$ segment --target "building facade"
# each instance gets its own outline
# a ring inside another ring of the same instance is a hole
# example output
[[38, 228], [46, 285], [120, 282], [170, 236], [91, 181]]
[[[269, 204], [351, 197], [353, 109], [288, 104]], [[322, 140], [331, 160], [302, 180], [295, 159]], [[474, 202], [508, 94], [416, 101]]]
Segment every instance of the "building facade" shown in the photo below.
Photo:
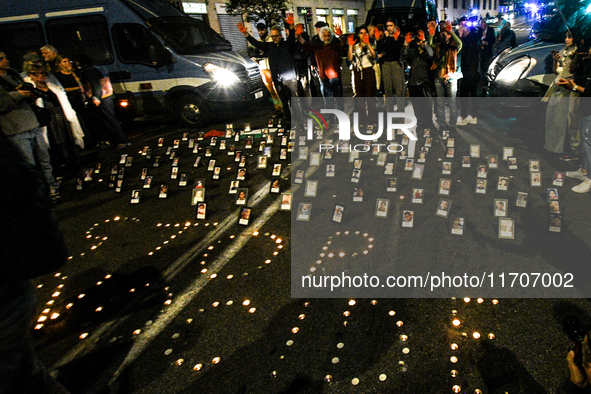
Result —
[[[293, 13], [295, 22], [304, 24], [306, 30], [312, 35], [316, 34], [314, 24], [319, 21], [327, 22], [332, 28], [339, 24], [344, 32], [353, 32], [355, 27], [365, 23], [366, 11], [371, 4], [363, 0], [322, 0], [318, 1], [308, 0], [297, 0], [291, 3], [292, 7], [288, 12]], [[192, 17], [206, 22], [210, 27], [230, 41], [237, 52], [246, 54], [246, 40], [236, 27], [237, 23], [243, 21], [243, 16], [229, 15], [226, 11], [226, 2], [222, 0], [207, 1], [203, 0], [168, 0]], [[256, 22], [252, 22], [249, 27], [254, 37], [257, 37]]]
[[[316, 34], [314, 27], [316, 22], [321, 21], [328, 23], [333, 30], [336, 25], [340, 25], [344, 33], [352, 33], [356, 27], [365, 23], [367, 12], [371, 7], [373, 0], [294, 0], [289, 11], [293, 13], [295, 22], [304, 24], [306, 31], [312, 35]], [[238, 22], [243, 22], [243, 17], [238, 15], [231, 15], [226, 12], [226, 0], [168, 0], [173, 4], [192, 17], [203, 21], [231, 42], [235, 51], [246, 55], [247, 49], [246, 41], [236, 26]], [[456, 20], [463, 16], [471, 16], [479, 19], [497, 15], [499, 8], [498, 0], [436, 0], [438, 15], [439, 20]], [[249, 27], [253, 35], [258, 38], [256, 22], [252, 22]]]
[[463, 16], [469, 17], [471, 16], [480, 19], [484, 19], [490, 16], [496, 16], [499, 12], [499, 5], [498, 0], [436, 0], [439, 20], [449, 20], [454, 21]]

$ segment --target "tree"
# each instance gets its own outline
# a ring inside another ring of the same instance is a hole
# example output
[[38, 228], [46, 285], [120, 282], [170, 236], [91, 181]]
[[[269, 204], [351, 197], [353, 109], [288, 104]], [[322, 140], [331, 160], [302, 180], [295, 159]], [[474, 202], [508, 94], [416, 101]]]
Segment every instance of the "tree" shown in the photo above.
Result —
[[288, 0], [229, 0], [226, 7], [226, 13], [233, 14], [244, 15], [246, 22], [249, 22], [263, 20], [268, 25], [277, 24], [283, 20], [283, 15], [288, 7]]

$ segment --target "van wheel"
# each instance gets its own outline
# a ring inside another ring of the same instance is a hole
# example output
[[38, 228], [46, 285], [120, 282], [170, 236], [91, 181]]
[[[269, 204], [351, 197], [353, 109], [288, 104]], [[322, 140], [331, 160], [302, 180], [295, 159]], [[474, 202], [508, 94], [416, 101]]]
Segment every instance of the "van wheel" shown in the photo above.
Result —
[[180, 120], [183, 125], [194, 127], [199, 127], [203, 125], [204, 121], [204, 117], [207, 112], [206, 105], [201, 98], [195, 95], [185, 95], [178, 100], [176, 107]]

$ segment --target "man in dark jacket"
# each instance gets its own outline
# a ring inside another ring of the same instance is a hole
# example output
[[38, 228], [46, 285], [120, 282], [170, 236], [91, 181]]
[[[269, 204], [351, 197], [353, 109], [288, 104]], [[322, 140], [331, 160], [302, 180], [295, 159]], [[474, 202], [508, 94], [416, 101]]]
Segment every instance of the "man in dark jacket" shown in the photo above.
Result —
[[478, 30], [478, 36], [480, 37], [481, 47], [481, 54], [480, 65], [481, 77], [484, 78], [488, 70], [491, 61], [493, 56], [493, 46], [496, 41], [495, 33], [493, 28], [487, 25], [486, 21], [482, 19], [480, 26]]
[[419, 31], [415, 40], [412, 39], [412, 34], [408, 33], [405, 38], [405, 42], [401, 51], [401, 58], [410, 65], [410, 76], [408, 86], [410, 97], [415, 97], [420, 99], [412, 100], [414, 110], [417, 120], [417, 129], [433, 128], [432, 113], [432, 103], [433, 89], [430, 76], [430, 68], [432, 64], [434, 55], [434, 51], [426, 42], [424, 32]]
[[460, 62], [463, 78], [459, 81], [460, 111], [460, 118], [455, 125], [464, 126], [468, 124], [477, 124], [477, 110], [478, 112], [477, 87], [480, 79], [479, 72], [479, 58], [480, 38], [476, 30], [468, 28], [465, 19], [460, 21], [459, 35], [462, 42], [462, 50], [459, 55], [461, 58]]
[[286, 41], [284, 40], [280, 30], [276, 25], [270, 29], [272, 42], [260, 42], [253, 38], [248, 32], [243, 23], [238, 23], [238, 27], [252, 46], [263, 51], [269, 60], [269, 66], [272, 78], [283, 106], [284, 115], [289, 122], [291, 120], [290, 99], [298, 96], [298, 77], [294, 55], [295, 47], [295, 34], [293, 28], [293, 16], [286, 20], [289, 27], [289, 33]]

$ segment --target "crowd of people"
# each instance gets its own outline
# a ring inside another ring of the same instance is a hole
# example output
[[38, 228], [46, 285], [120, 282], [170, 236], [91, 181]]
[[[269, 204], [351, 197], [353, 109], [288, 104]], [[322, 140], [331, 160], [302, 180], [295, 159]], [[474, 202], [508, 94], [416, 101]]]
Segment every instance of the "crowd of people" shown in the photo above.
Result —
[[[456, 32], [449, 23], [430, 21], [425, 31], [408, 32], [404, 35], [394, 19], [387, 19], [385, 26], [381, 24], [357, 27], [354, 34], [343, 34], [338, 24], [333, 30], [324, 22], [316, 22], [316, 35], [310, 37], [301, 23], [295, 25], [292, 17], [285, 21], [285, 39], [282, 28], [276, 26], [268, 27], [261, 22], [257, 26], [259, 40], [251, 36], [244, 24], [239, 23], [238, 27], [252, 47], [251, 56], [260, 64], [264, 81], [274, 101], [276, 110], [282, 112], [288, 120], [292, 114], [289, 107], [291, 97], [323, 97], [327, 106], [342, 110], [343, 84], [342, 80], [343, 66], [351, 69], [353, 90], [360, 118], [360, 124], [369, 124], [376, 111], [377, 98], [395, 98], [393, 107], [386, 110], [405, 110], [407, 96], [434, 98], [434, 108], [414, 108], [419, 122], [419, 128], [446, 128], [450, 126], [464, 126], [477, 123], [477, 101], [472, 99], [478, 95], [478, 89], [492, 59], [494, 48], [499, 51], [516, 46], [515, 34], [507, 21], [497, 37], [494, 30], [483, 21], [479, 28], [470, 28], [465, 19], [460, 19]], [[408, 84], [405, 73], [408, 67], [410, 71]], [[432, 122], [432, 112], [436, 113], [436, 123]]]
[[[257, 26], [259, 41], [251, 36], [243, 23], [237, 25], [252, 46], [258, 50], [256, 58], [267, 65], [263, 74], [266, 85], [275, 101], [277, 111], [281, 110], [287, 119], [292, 119], [291, 97], [323, 96], [325, 107], [343, 109], [343, 65], [351, 69], [353, 93], [360, 126], [375, 123], [379, 98], [395, 98], [392, 110], [405, 111], [407, 97], [422, 97], [424, 101], [414, 107], [418, 129], [444, 129], [478, 123], [478, 88], [485, 77], [494, 55], [517, 46], [516, 37], [509, 22], [505, 22], [498, 34], [483, 19], [478, 28], [471, 28], [462, 17], [455, 32], [449, 22], [428, 21], [427, 32], [421, 30], [402, 34], [394, 19], [388, 19], [385, 26], [381, 24], [357, 27], [354, 34], [344, 34], [338, 25], [332, 31], [325, 22], [315, 23], [317, 34], [310, 38], [302, 24], [294, 25], [293, 17], [285, 20], [285, 40], [281, 28], [277, 26], [268, 27], [260, 22]], [[584, 182], [572, 191], [583, 193], [591, 190], [591, 182], [587, 176], [591, 168], [591, 147], [587, 146], [589, 130], [588, 109], [580, 109], [578, 97], [591, 94], [585, 82], [590, 72], [588, 46], [568, 30], [563, 51], [552, 53], [556, 78], [543, 99], [548, 102], [546, 126], [545, 149], [558, 154], [563, 161], [582, 160], [581, 169], [566, 174]], [[297, 125], [299, 108], [293, 118]], [[409, 68], [408, 82], [405, 72]]]
[[0, 128], [4, 136], [15, 144], [31, 167], [39, 166], [44, 174], [45, 182], [54, 200], [59, 198], [60, 178], [77, 175], [78, 171], [78, 157], [80, 150], [102, 144], [112, 144], [122, 148], [129, 144], [122, 128], [115, 115], [113, 89], [108, 77], [103, 76], [99, 70], [92, 66], [89, 57], [79, 56], [74, 59], [59, 54], [54, 47], [47, 45], [38, 50], [30, 51], [23, 58], [22, 73], [17, 72], [12, 66], [5, 53], [0, 51]]

